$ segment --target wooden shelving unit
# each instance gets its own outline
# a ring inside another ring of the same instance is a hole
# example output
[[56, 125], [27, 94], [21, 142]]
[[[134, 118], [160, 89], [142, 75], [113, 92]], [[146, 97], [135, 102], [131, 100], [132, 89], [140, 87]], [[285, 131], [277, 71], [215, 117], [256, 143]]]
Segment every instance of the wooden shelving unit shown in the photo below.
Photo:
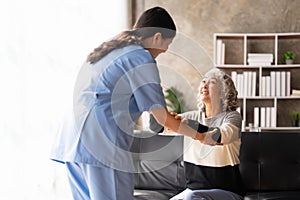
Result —
[[[293, 88], [294, 89], [300, 90], [300, 33], [244, 33], [214, 33], [214, 66], [220, 69], [231, 75], [233, 71], [240, 75], [246, 71], [253, 72], [252, 75], [255, 74], [256, 86], [255, 95], [245, 95], [239, 96], [240, 107], [240, 111], [243, 117], [244, 122], [246, 126], [246, 131], [249, 130], [249, 123], [254, 123], [254, 107], [270, 107], [275, 108], [275, 115], [276, 125], [271, 126], [270, 124], [261, 126], [260, 119], [259, 120], [258, 129], [262, 131], [280, 131], [284, 130], [291, 131], [299, 131], [300, 127], [291, 127], [291, 123], [289, 117], [289, 112], [296, 110], [300, 112], [300, 96], [290, 96]], [[281, 95], [272, 95], [264, 90], [262, 85], [264, 82], [263, 77], [271, 76], [270, 72], [281, 72], [290, 73], [290, 83], [289, 94]], [[248, 53], [259, 53], [261, 54], [268, 53], [273, 55], [273, 61], [268, 65], [249, 65], [248, 60]], [[293, 64], [286, 65], [282, 59], [282, 54], [288, 50], [292, 51], [297, 56]], [[224, 44], [221, 55], [220, 52], [220, 40]], [[220, 60], [220, 55], [224, 57]], [[243, 91], [239, 91], [241, 94]]]

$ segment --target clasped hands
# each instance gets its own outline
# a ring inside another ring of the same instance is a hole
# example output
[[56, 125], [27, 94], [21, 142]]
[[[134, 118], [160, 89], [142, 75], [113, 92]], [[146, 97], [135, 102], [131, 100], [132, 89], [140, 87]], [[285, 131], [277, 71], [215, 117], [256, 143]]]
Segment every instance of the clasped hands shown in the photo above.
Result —
[[[200, 133], [197, 132], [194, 138], [192, 139], [197, 140], [204, 144], [209, 145], [224, 145], [221, 143], [219, 143], [213, 140], [212, 140], [211, 136], [217, 133], [218, 131], [219, 130], [215, 128], [215, 129], [206, 132]], [[188, 119], [183, 117], [180, 115], [174, 112], [170, 112], [170, 114], [174, 116], [175, 119], [180, 120], [181, 120], [182, 123], [188, 124]]]

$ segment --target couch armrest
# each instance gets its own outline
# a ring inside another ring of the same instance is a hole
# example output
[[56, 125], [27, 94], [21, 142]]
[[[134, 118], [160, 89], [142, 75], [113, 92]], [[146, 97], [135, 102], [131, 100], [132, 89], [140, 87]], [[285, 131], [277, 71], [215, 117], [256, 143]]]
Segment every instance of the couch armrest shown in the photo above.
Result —
[[[134, 179], [135, 181], [135, 189], [161, 190], [170, 190], [179, 191], [184, 189], [186, 184], [185, 177], [185, 173], [183, 159], [183, 136], [151, 135], [153, 136], [147, 137], [135, 137], [131, 148], [133, 161], [136, 171]], [[134, 134], [138, 136], [138, 132]], [[145, 132], [140, 134], [145, 135]]]

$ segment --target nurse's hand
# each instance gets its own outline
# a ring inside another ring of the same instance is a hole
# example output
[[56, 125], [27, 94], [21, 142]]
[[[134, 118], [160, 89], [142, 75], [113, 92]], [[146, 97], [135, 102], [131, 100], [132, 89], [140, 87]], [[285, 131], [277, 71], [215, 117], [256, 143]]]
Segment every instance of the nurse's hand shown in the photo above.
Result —
[[174, 112], [170, 112], [170, 114], [174, 116], [175, 119], [181, 120], [182, 123], [186, 123], [187, 124], [188, 123], [188, 119], [184, 118], [179, 114]]

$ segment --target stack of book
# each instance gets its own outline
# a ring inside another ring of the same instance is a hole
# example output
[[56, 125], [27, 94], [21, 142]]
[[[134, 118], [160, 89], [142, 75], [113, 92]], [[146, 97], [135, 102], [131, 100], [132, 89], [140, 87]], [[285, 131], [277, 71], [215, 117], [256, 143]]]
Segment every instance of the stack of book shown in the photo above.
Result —
[[274, 107], [254, 107], [254, 124], [255, 126], [266, 127], [276, 127], [277, 123], [276, 114], [276, 108]]
[[[262, 76], [258, 84], [256, 75], [256, 71], [244, 71], [241, 73], [237, 73], [237, 71], [231, 71], [231, 77], [233, 81], [238, 92], [238, 97], [252, 97], [256, 96], [256, 90], [260, 88], [259, 96], [266, 97], [283, 97], [291, 95], [291, 71], [270, 71], [270, 75]], [[300, 96], [300, 90], [293, 90], [292, 96]]]
[[292, 89], [292, 92], [291, 96], [300, 96], [300, 90]]
[[261, 79], [260, 88], [261, 86], [261, 96], [268, 96], [275, 97], [286, 96], [290, 96], [291, 92], [291, 72], [289, 71], [270, 71], [270, 75], [268, 76], [262, 76]]
[[248, 60], [247, 60], [249, 65], [252, 66], [270, 66], [273, 61], [273, 54], [271, 53], [248, 53]]
[[241, 73], [237, 73], [237, 71], [232, 71], [231, 73], [231, 77], [233, 81], [238, 92], [238, 97], [252, 97], [256, 96], [257, 81], [256, 72], [254, 71], [245, 71]]

